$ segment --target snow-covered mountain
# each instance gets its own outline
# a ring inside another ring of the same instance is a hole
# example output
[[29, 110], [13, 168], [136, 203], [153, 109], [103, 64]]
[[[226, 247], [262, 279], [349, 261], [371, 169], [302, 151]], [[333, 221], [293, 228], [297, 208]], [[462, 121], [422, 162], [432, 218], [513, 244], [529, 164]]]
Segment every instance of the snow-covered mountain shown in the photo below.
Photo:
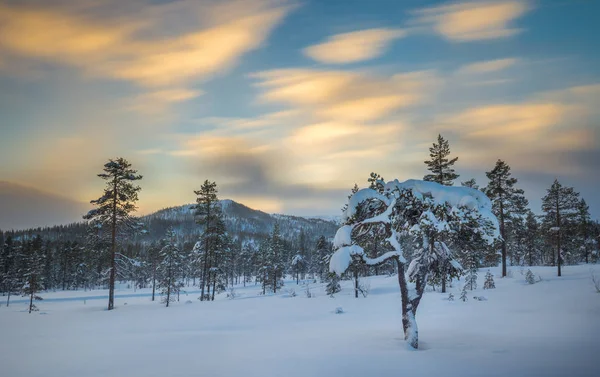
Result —
[[[316, 217], [304, 217], [279, 214], [269, 214], [262, 211], [250, 208], [240, 203], [228, 199], [221, 201], [226, 228], [229, 234], [244, 241], [261, 239], [271, 231], [275, 223], [279, 222], [281, 232], [284, 238], [290, 239], [297, 238], [302, 228], [308, 239], [315, 239], [322, 235], [328, 238], [332, 238], [338, 227], [338, 221]], [[174, 226], [180, 233], [191, 235], [201, 233], [201, 228], [195, 224], [193, 213], [191, 209], [192, 203], [180, 206], [166, 208], [145, 216], [142, 218], [150, 235], [162, 237], [167, 227]]]

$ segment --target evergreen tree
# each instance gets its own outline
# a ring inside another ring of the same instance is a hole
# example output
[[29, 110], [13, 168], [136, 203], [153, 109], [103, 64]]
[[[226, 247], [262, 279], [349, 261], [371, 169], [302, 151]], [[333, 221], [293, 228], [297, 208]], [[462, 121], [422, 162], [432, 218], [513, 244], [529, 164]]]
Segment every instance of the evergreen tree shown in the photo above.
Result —
[[166, 234], [163, 247], [160, 252], [160, 263], [158, 268], [159, 272], [158, 286], [161, 290], [162, 297], [161, 302], [169, 306], [169, 303], [175, 301], [175, 294], [179, 295], [180, 286], [179, 281], [181, 274], [182, 265], [181, 254], [181, 250], [177, 242], [177, 236], [175, 232], [172, 228], [169, 228]]
[[579, 198], [579, 194], [570, 187], [565, 187], [560, 184], [558, 180], [555, 180], [551, 187], [547, 191], [547, 195], [542, 198], [542, 209], [545, 214], [545, 219], [548, 224], [552, 224], [550, 230], [554, 239], [556, 247], [557, 275], [561, 277], [561, 265], [563, 261], [562, 248], [562, 238], [570, 222], [571, 224], [578, 214]]
[[495, 287], [495, 283], [493, 279], [493, 276], [489, 270], [488, 271], [485, 276], [485, 280], [484, 284], [483, 289], [494, 289]]
[[467, 290], [466, 292], [467, 287], [468, 286], [464, 285], [461, 291], [460, 300], [464, 302], [466, 302], [468, 299], [467, 294]]
[[530, 269], [528, 269], [525, 276], [526, 282], [529, 284], [533, 284], [535, 283], [535, 279], [534, 275]]
[[135, 186], [132, 182], [142, 179], [142, 176], [137, 174], [137, 171], [131, 168], [131, 164], [123, 158], [118, 158], [110, 161], [104, 165], [104, 173], [98, 174], [99, 177], [106, 181], [106, 187], [103, 195], [99, 198], [90, 202], [97, 207], [86, 214], [84, 218], [109, 230], [111, 237], [110, 258], [109, 295], [108, 310], [114, 309], [114, 290], [116, 275], [117, 237], [119, 233], [125, 234], [135, 228], [136, 224], [131, 214], [137, 209], [135, 203], [138, 199], [138, 192], [142, 189], [138, 186]]
[[1, 265], [2, 267], [2, 280], [3, 292], [7, 292], [7, 297], [6, 306], [9, 306], [11, 294], [13, 293], [18, 286], [19, 282], [19, 267], [22, 257], [20, 245], [14, 243], [12, 235], [8, 235], [3, 246], [2, 251]]
[[433, 146], [429, 148], [431, 160], [425, 161], [427, 168], [431, 173], [424, 176], [424, 181], [433, 181], [448, 186], [452, 186], [455, 179], [456, 179], [460, 176], [454, 172], [453, 166], [458, 159], [458, 157], [453, 158], [449, 158], [450, 152], [449, 142], [440, 135], [438, 135], [437, 143], [433, 143]]
[[326, 292], [330, 297], [334, 297], [335, 294], [340, 292], [341, 290], [340, 280], [339, 276], [335, 273], [330, 272], [327, 276]]
[[502, 253], [502, 277], [506, 277], [507, 253], [507, 240], [508, 234], [507, 229], [507, 225], [514, 216], [524, 215], [527, 203], [522, 189], [518, 189], [514, 187], [517, 182], [517, 178], [511, 177], [510, 168], [504, 161], [498, 160], [494, 168], [485, 174], [489, 180], [487, 187], [483, 190], [492, 202], [494, 214], [496, 215], [500, 223], [500, 231], [501, 237], [500, 241]]
[[[196, 204], [193, 208], [196, 219], [196, 223], [203, 227], [203, 233], [201, 237], [202, 253], [200, 281], [201, 292], [200, 301], [210, 298], [210, 293], [211, 283], [210, 279], [211, 275], [211, 264], [217, 245], [217, 240], [220, 235], [218, 233], [220, 227], [218, 223], [221, 215], [221, 210], [217, 195], [218, 192], [216, 183], [205, 180], [200, 189], [193, 192], [197, 195]], [[205, 296], [205, 288], [207, 292]]]
[[283, 270], [282, 260], [283, 248], [283, 243], [281, 237], [279, 223], [275, 223], [268, 244], [268, 251], [266, 263], [269, 266], [267, 279], [268, 279], [267, 287], [271, 289], [276, 294], [277, 289], [283, 286], [282, 274]]
[[462, 182], [461, 181], [461, 186], [475, 189], [479, 189], [479, 185], [477, 185], [476, 180], [473, 178], [470, 179], [466, 181]]
[[527, 260], [529, 266], [533, 265], [535, 260], [538, 253], [539, 245], [539, 225], [537, 220], [535, 216], [531, 210], [529, 210], [526, 217], [525, 226], [526, 233], [525, 242], [525, 250], [526, 252], [525, 257]]
[[577, 223], [579, 240], [580, 240], [580, 248], [583, 254], [583, 258], [586, 264], [589, 263], [590, 252], [592, 244], [591, 238], [590, 237], [592, 225], [591, 216], [589, 212], [589, 207], [583, 197], [579, 202], [577, 207], [578, 213]]
[[44, 269], [44, 259], [42, 251], [42, 239], [38, 234], [32, 241], [28, 241], [24, 253], [24, 263], [23, 270], [20, 274], [23, 280], [23, 284], [21, 291], [22, 296], [29, 296], [29, 314], [33, 311], [38, 311], [38, 309], [34, 303], [34, 300], [43, 300], [37, 293], [44, 289], [42, 280]]

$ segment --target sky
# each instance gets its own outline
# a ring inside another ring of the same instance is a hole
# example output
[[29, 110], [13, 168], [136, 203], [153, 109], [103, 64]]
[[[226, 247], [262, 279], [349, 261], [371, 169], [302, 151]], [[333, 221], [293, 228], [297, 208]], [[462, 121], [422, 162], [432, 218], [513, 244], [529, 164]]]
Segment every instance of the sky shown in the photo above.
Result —
[[[424, 162], [439, 132], [450, 141], [460, 182], [474, 177], [482, 187], [497, 158], [507, 161], [537, 214], [540, 210], [540, 199], [555, 178], [579, 191], [589, 204], [593, 217], [600, 218], [600, 198], [595, 196], [600, 180], [600, 24], [600, 0], [479, 1], [379, 0], [230, 1], [92, 0], [0, 0], [0, 179], [6, 187], [26, 187], [54, 199], [57, 195], [81, 204], [101, 196], [103, 181], [96, 176], [109, 158], [126, 157], [142, 175], [139, 213], [195, 201], [194, 191], [207, 179], [218, 183], [221, 198], [229, 198], [264, 211], [303, 215], [337, 215], [354, 183], [363, 188], [371, 171], [388, 179], [420, 179], [427, 173]], [[4, 200], [2, 215], [14, 201]], [[19, 196], [18, 188], [7, 195]]]

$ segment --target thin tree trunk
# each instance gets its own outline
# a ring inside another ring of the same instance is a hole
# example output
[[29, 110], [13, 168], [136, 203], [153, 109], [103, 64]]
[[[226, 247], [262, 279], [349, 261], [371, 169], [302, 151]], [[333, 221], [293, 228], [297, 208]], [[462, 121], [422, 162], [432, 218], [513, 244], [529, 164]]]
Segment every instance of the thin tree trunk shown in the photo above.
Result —
[[505, 225], [504, 218], [503, 203], [503, 199], [501, 195], [500, 197], [500, 231], [502, 239], [501, 243], [502, 255], [502, 277], [506, 277], [507, 275], [507, 268], [506, 264], [507, 254], [506, 242], [505, 233]]
[[114, 307], [114, 300], [115, 278], [116, 274], [115, 273], [116, 264], [115, 266], [116, 246], [116, 226], [117, 220], [116, 216], [117, 206], [117, 200], [118, 196], [117, 191], [117, 178], [115, 177], [113, 184], [113, 200], [111, 232], [111, 265], [109, 281], [109, 297], [108, 310], [112, 310]]
[[557, 197], [556, 202], [557, 224], [558, 229], [557, 234], [557, 257], [558, 273], [558, 277], [561, 277], [561, 264], [562, 260], [561, 251], [561, 222], [559, 205], [558, 194]]
[[354, 271], [354, 284], [355, 298], [358, 298], [358, 268], [355, 268]]

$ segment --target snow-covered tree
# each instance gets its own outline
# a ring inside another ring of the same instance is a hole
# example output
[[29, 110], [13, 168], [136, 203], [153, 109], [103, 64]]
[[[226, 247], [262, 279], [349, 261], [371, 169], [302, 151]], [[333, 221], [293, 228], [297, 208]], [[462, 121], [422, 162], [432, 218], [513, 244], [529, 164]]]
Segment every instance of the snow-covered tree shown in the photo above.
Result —
[[428, 181], [436, 182], [443, 185], [452, 186], [455, 179], [456, 179], [460, 176], [454, 172], [453, 166], [458, 159], [458, 157], [453, 158], [449, 158], [450, 152], [449, 142], [440, 135], [438, 135], [437, 143], [433, 143], [432, 147], [429, 148], [430, 152], [430, 160], [425, 161], [427, 168], [431, 173], [424, 176], [423, 180]]
[[529, 284], [534, 284], [535, 282], [535, 277], [533, 273], [530, 269], [528, 269], [525, 276], [526, 282]]
[[116, 274], [117, 237], [119, 233], [124, 234], [134, 229], [138, 224], [131, 215], [137, 208], [135, 204], [138, 199], [138, 192], [142, 189], [138, 186], [134, 186], [133, 182], [142, 179], [142, 176], [137, 174], [137, 170], [132, 169], [130, 163], [122, 157], [105, 163], [103, 170], [105, 172], [97, 175], [107, 182], [103, 195], [99, 198], [90, 202], [98, 208], [89, 211], [83, 218], [104, 228], [110, 233], [110, 250], [109, 295], [108, 310], [112, 310], [114, 306], [114, 289]]
[[29, 314], [33, 311], [38, 311], [38, 309], [34, 303], [34, 300], [43, 300], [38, 294], [43, 288], [42, 278], [44, 270], [44, 260], [42, 250], [42, 238], [38, 235], [33, 240], [26, 243], [26, 247], [24, 251], [24, 263], [23, 270], [20, 274], [23, 280], [23, 285], [21, 289], [22, 296], [29, 296]]
[[297, 284], [299, 284], [300, 277], [301, 271], [303, 271], [305, 267], [305, 263], [303, 255], [300, 252], [294, 256], [291, 262], [291, 267], [293, 272], [296, 277]]
[[[217, 251], [218, 238], [222, 237], [222, 231], [224, 227], [221, 218], [221, 209], [217, 194], [218, 192], [216, 183], [205, 180], [200, 189], [194, 192], [197, 196], [196, 205], [192, 207], [197, 223], [204, 229], [200, 240], [202, 248], [202, 259], [199, 263], [201, 266], [200, 280], [201, 293], [200, 300], [203, 301], [210, 297], [210, 293], [211, 283], [210, 279], [213, 274], [211, 270], [215, 252]], [[205, 288], [208, 292], [205, 295]]]
[[466, 181], [462, 182], [461, 181], [461, 186], [475, 189], [479, 189], [479, 186], [474, 178], [472, 178]]
[[181, 275], [182, 267], [181, 250], [177, 241], [177, 236], [175, 232], [172, 228], [169, 228], [165, 236], [164, 245], [160, 252], [160, 262], [158, 268], [158, 286], [161, 290], [162, 297], [161, 301], [168, 307], [170, 302], [176, 301], [174, 295], [178, 295], [181, 286], [179, 282]]
[[17, 290], [19, 282], [19, 273], [20, 259], [22, 259], [21, 247], [13, 241], [13, 237], [9, 234], [6, 238], [1, 251], [0, 258], [0, 275], [2, 286], [2, 291], [7, 294], [6, 306], [9, 307], [11, 294]]
[[495, 283], [493, 277], [493, 276], [489, 270], [488, 271], [485, 276], [485, 279], [483, 289], [494, 289], [495, 287]]
[[339, 276], [335, 273], [329, 273], [328, 275], [326, 287], [326, 292], [330, 297], [334, 297], [335, 294], [340, 292], [341, 290], [340, 280]]
[[461, 291], [461, 294], [459, 299], [464, 302], [466, 302], [468, 299], [467, 294], [467, 290], [466, 292], [467, 287], [468, 286], [464, 285]]
[[583, 197], [579, 202], [577, 207], [578, 215], [576, 220], [577, 222], [579, 246], [581, 250], [586, 264], [589, 263], [592, 245], [591, 234], [592, 223], [591, 216], [589, 211], [589, 207]]
[[507, 273], [507, 240], [508, 234], [507, 229], [507, 225], [514, 216], [521, 216], [525, 214], [527, 204], [527, 200], [525, 199], [523, 190], [514, 187], [517, 182], [517, 178], [511, 177], [510, 166], [501, 160], [498, 160], [494, 168], [490, 171], [485, 173], [490, 183], [483, 190], [493, 203], [493, 210], [500, 223], [500, 231], [501, 237], [499, 241], [501, 243], [502, 261], [502, 277], [505, 277]]
[[551, 225], [550, 231], [553, 237], [556, 247], [557, 275], [561, 277], [561, 266], [563, 261], [562, 246], [563, 236], [568, 225], [574, 221], [578, 213], [579, 199], [579, 194], [570, 187], [565, 187], [560, 184], [558, 180], [555, 180], [551, 187], [547, 191], [547, 195], [542, 198], [542, 209], [545, 214], [545, 220], [547, 224]]
[[[461, 227], [467, 217], [474, 219], [477, 224], [471, 231], [481, 233], [483, 238], [490, 244], [499, 236], [497, 221], [491, 210], [491, 201], [481, 192], [473, 189], [461, 187], [447, 187], [434, 182], [410, 180], [402, 183], [396, 180], [385, 183], [381, 180], [382, 192], [369, 188], [360, 190], [349, 199], [348, 207], [343, 217], [344, 225], [338, 230], [334, 239], [334, 247], [335, 251], [330, 260], [330, 271], [340, 275], [346, 271], [356, 259], [361, 259], [365, 265], [371, 266], [383, 263], [388, 260], [393, 260], [397, 263], [402, 309], [402, 321], [405, 338], [412, 347], [418, 348], [418, 332], [415, 316], [430, 273], [436, 270], [440, 257], [448, 257], [450, 264], [460, 267], [451, 257], [451, 253], [448, 247], [438, 236], [443, 233], [451, 234]], [[367, 236], [373, 234], [373, 228], [381, 228], [385, 235], [381, 248], [387, 252], [374, 259], [366, 255], [363, 245]], [[414, 250], [410, 264], [401, 242], [406, 243]]]

